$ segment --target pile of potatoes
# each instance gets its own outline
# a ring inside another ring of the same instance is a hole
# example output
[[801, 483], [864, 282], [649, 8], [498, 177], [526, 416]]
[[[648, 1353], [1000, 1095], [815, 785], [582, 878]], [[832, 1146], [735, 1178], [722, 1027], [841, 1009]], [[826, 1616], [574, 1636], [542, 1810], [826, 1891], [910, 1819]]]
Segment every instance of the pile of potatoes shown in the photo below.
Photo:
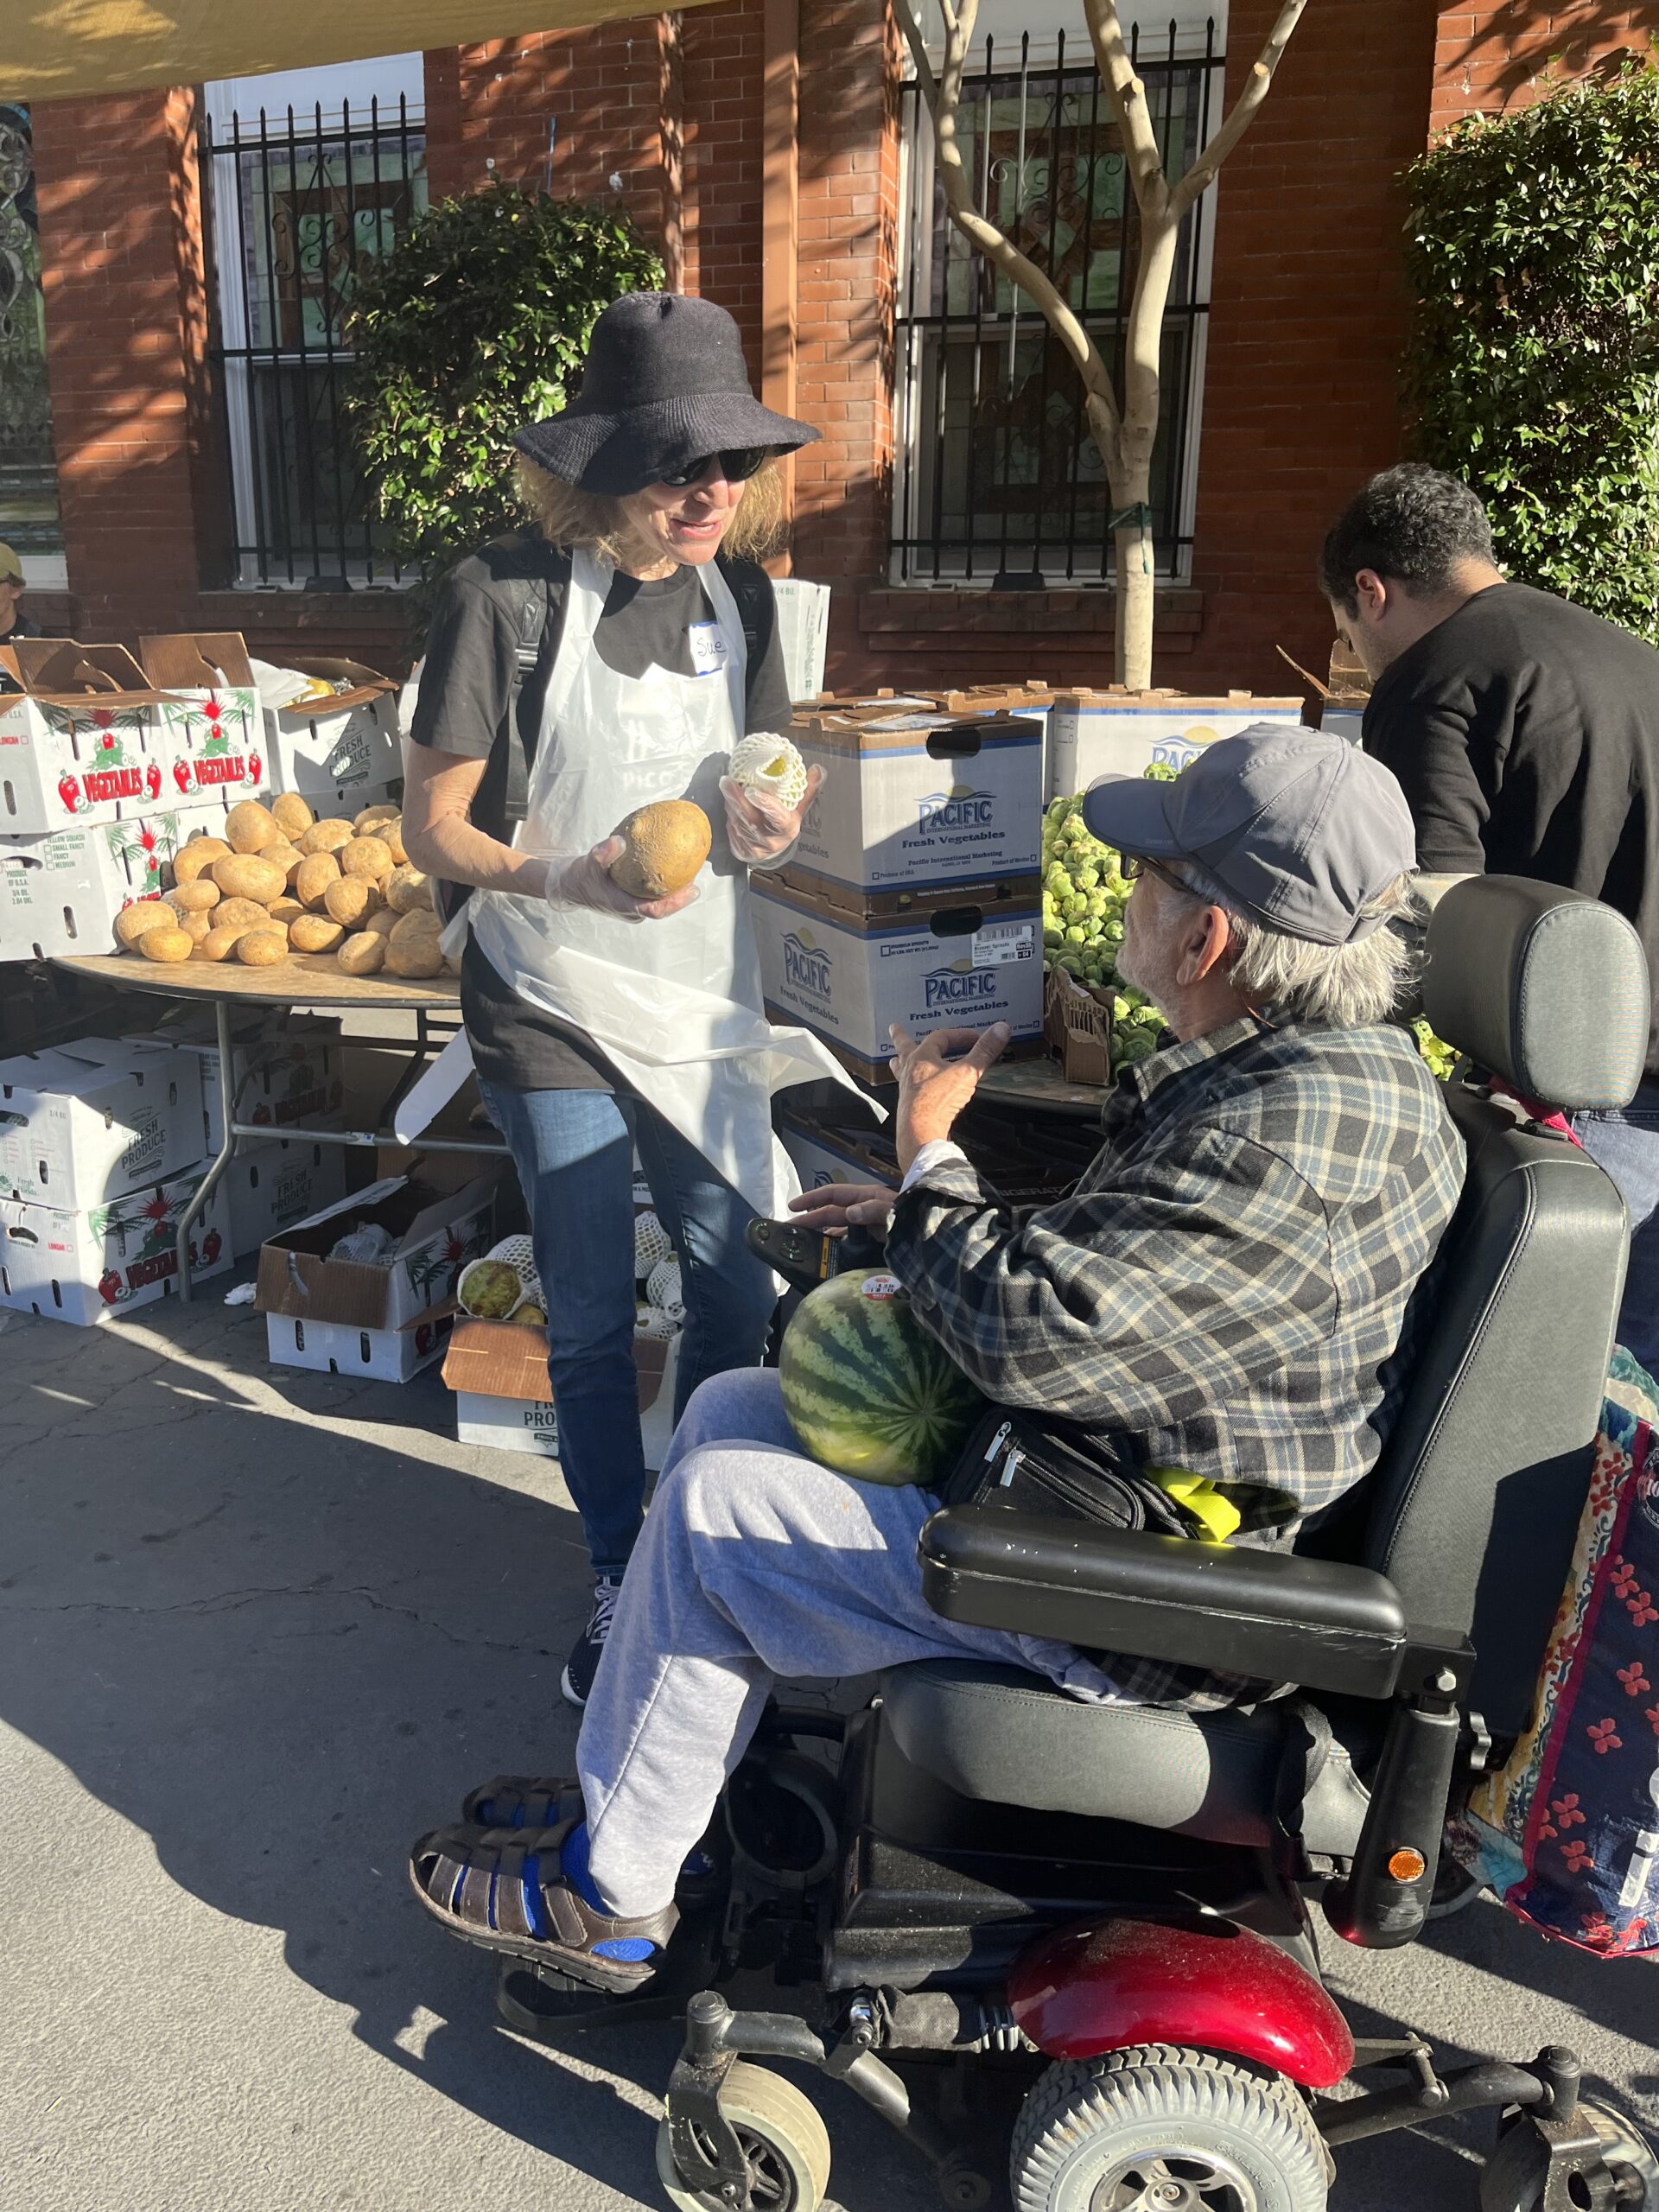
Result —
[[122, 949], [161, 963], [235, 960], [253, 967], [276, 966], [293, 953], [333, 953], [347, 974], [432, 979], [448, 968], [439, 946], [439, 923], [427, 877], [409, 864], [401, 838], [399, 810], [388, 804], [370, 807], [353, 819], [318, 818], [298, 794], [281, 794], [266, 804], [245, 800], [230, 810], [221, 836], [197, 833], [179, 850], [173, 861], [174, 888], [122, 910], [115, 929]]

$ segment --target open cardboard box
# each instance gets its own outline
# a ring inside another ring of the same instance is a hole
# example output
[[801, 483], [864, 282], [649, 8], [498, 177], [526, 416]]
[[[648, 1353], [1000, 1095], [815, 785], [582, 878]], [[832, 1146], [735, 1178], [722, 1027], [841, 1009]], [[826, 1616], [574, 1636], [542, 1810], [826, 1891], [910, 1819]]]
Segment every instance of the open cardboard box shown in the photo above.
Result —
[[[282, 667], [349, 686], [332, 696], [264, 710], [273, 792], [296, 791], [315, 804], [321, 798], [338, 807], [341, 798], [362, 791], [364, 804], [372, 803], [372, 794], [402, 774], [402, 752], [397, 715], [397, 686], [378, 671], [350, 659], [283, 656]], [[359, 809], [346, 805], [340, 810], [348, 817]]]
[[0, 671], [16, 689], [0, 689], [0, 833], [37, 837], [70, 824], [107, 823], [156, 806], [168, 786], [170, 760], [162, 723], [164, 702], [130, 654], [118, 645], [87, 645], [60, 640], [19, 639], [0, 648]]
[[[399, 1177], [371, 1186], [283, 1230], [261, 1248], [255, 1305], [267, 1318], [268, 1351], [272, 1363], [403, 1382], [438, 1356], [453, 1322], [454, 1290], [461, 1269], [490, 1246], [494, 1195], [493, 1179], [480, 1179], [457, 1193], [436, 1193]], [[349, 1224], [379, 1223], [394, 1238], [390, 1265], [372, 1266], [328, 1256]]]
[[[457, 1322], [443, 1361], [442, 1379], [457, 1397], [457, 1440], [557, 1459], [556, 1414], [549, 1396], [546, 1338], [541, 1329], [507, 1322], [462, 1318]], [[671, 1433], [678, 1339], [636, 1336], [633, 1345], [646, 1469], [659, 1471]]]
[[147, 679], [166, 696], [160, 712], [178, 802], [187, 806], [214, 800], [230, 786], [235, 798], [262, 798], [271, 789], [264, 750], [260, 704], [244, 639], [238, 632], [142, 635], [138, 652]]

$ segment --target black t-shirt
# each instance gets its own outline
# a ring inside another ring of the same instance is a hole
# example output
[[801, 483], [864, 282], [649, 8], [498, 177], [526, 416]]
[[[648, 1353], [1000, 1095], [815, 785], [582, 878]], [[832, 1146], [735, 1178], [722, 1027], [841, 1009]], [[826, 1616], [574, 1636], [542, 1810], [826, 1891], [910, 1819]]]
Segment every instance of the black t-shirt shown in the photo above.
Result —
[[[486, 833], [508, 842], [505, 808], [509, 735], [506, 728], [518, 634], [517, 579], [550, 576], [552, 598], [536, 696], [551, 664], [568, 565], [526, 537], [499, 541], [459, 563], [446, 580], [433, 616], [410, 740], [489, 764], [471, 808], [471, 820]], [[462, 963], [461, 994], [464, 1020], [480, 1076], [514, 1088], [609, 1088], [611, 1079], [596, 1046], [522, 999], [469, 937]], [[688, 631], [713, 615], [696, 568], [683, 567], [658, 582], [615, 575], [595, 633], [594, 647], [606, 664], [625, 676], [642, 676], [652, 664], [682, 676], [697, 675]], [[753, 563], [731, 560], [721, 568], [754, 624], [746, 676], [746, 730], [785, 728], [792, 715], [768, 578]]]
[[[1378, 678], [1363, 716], [1363, 745], [1399, 778], [1417, 828], [1419, 867], [1433, 874], [1507, 873], [1570, 887], [1612, 905], [1636, 925], [1655, 976], [1659, 966], [1659, 652], [1580, 607], [1526, 586], [1503, 583], [1481, 592], [1403, 652]], [[1649, 1045], [1649, 1072], [1659, 1074], [1659, 1015]]]

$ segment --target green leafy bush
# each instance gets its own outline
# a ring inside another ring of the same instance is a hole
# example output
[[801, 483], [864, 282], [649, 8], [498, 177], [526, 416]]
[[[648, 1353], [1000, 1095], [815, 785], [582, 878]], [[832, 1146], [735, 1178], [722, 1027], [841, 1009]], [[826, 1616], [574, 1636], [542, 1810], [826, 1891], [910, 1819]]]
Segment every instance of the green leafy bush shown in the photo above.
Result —
[[1512, 116], [1463, 120], [1406, 172], [1413, 204], [1407, 233], [1408, 276], [1418, 302], [1406, 378], [1420, 456], [1471, 481], [1489, 505], [1500, 563], [1514, 578], [1560, 594], [1649, 639], [1659, 639], [1659, 77], [1638, 65], [1605, 86], [1567, 86]]
[[620, 294], [661, 285], [663, 264], [620, 209], [533, 196], [499, 184], [433, 205], [360, 280], [349, 339], [357, 353], [348, 409], [357, 448], [401, 560], [428, 579], [472, 547], [518, 525], [523, 515], [513, 497], [512, 433], [524, 423], [557, 410], [575, 381], [594, 321]]

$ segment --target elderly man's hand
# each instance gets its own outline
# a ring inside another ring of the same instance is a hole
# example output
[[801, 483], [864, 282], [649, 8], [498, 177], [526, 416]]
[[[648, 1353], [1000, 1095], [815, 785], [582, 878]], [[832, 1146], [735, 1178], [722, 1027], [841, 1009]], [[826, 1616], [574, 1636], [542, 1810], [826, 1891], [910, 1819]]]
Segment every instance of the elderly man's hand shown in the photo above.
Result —
[[906, 1173], [924, 1144], [949, 1137], [957, 1116], [975, 1093], [982, 1075], [1002, 1054], [1011, 1033], [1007, 1023], [997, 1023], [982, 1032], [957, 1028], [936, 1031], [920, 1043], [900, 1024], [893, 1025], [893, 1061], [900, 1088], [895, 1119], [895, 1144], [901, 1172]]
[[884, 1235], [891, 1218], [893, 1192], [886, 1185], [835, 1183], [800, 1195], [788, 1202], [791, 1212], [799, 1217], [801, 1226], [837, 1235], [852, 1227], [867, 1229], [878, 1236]]

